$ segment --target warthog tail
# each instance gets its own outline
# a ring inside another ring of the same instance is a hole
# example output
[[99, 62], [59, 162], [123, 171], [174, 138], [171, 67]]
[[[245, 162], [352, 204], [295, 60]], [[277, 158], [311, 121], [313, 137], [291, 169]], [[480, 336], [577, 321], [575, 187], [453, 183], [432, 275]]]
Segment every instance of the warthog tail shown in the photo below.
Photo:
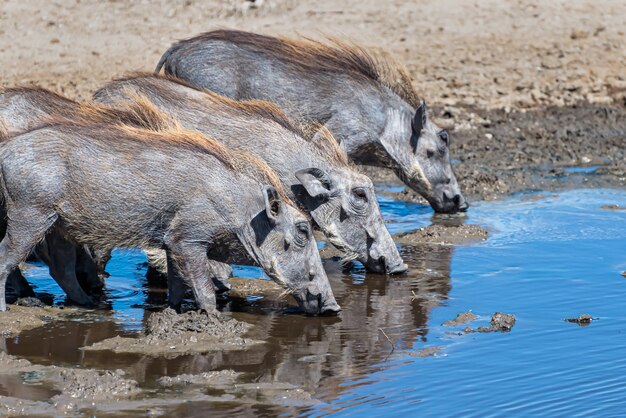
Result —
[[154, 71], [154, 74], [158, 74], [160, 73], [162, 68], [167, 60], [174, 50], [178, 48], [179, 44], [174, 44], [163, 54], [158, 63]]

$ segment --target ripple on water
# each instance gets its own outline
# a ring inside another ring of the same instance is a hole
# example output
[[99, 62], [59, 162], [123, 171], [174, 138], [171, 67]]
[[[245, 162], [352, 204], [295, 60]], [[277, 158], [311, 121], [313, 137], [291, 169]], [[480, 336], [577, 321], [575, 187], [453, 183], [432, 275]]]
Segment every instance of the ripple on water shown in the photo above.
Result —
[[[358, 265], [346, 273], [337, 260], [325, 260], [325, 266], [338, 302], [344, 308], [339, 318], [309, 317], [289, 313], [283, 305], [256, 306], [267, 301], [252, 297], [239, 303], [225, 302], [224, 309], [237, 318], [255, 323], [254, 337], [268, 343], [239, 353], [213, 353], [168, 359], [79, 352], [78, 346], [114, 335], [131, 335], [140, 327], [152, 296], [146, 291], [144, 258], [141, 252], [116, 252], [109, 267], [108, 294], [112, 307], [110, 321], [94, 322], [67, 321], [5, 341], [9, 352], [40, 362], [124, 369], [144, 386], [153, 387], [159, 376], [227, 369], [243, 372], [242, 383], [294, 385], [310, 395], [317, 404], [293, 409], [294, 401], [244, 389], [225, 389], [229, 402], [198, 401], [179, 406], [163, 405], [165, 413], [201, 416], [212, 413], [237, 414], [258, 413], [319, 416], [328, 414], [373, 416], [390, 415], [466, 416], [515, 415], [621, 415], [626, 407], [622, 392], [626, 386], [626, 343], [624, 301], [626, 297], [626, 281], [619, 273], [626, 270], [626, 212], [601, 209], [604, 205], [626, 206], [626, 192], [617, 190], [576, 190], [569, 192], [519, 195], [501, 202], [476, 202], [462, 221], [487, 226], [490, 233], [488, 241], [462, 246], [401, 246], [402, 254], [410, 268], [409, 273], [391, 277], [366, 273]], [[422, 205], [392, 201], [381, 196], [381, 207], [391, 232], [404, 232], [428, 225], [433, 221], [432, 210]], [[459, 328], [443, 327], [442, 323], [470, 309], [479, 317], [474, 324], [483, 325], [496, 310], [517, 315], [517, 322], [510, 333], [462, 334]], [[29, 279], [62, 303], [62, 294], [41, 266], [28, 271]], [[596, 318], [587, 328], [563, 321], [585, 312]], [[410, 352], [433, 346], [439, 347], [436, 355], [428, 357], [410, 356]], [[237, 276], [263, 278], [259, 269], [235, 268]], [[169, 396], [157, 391], [157, 398]]]

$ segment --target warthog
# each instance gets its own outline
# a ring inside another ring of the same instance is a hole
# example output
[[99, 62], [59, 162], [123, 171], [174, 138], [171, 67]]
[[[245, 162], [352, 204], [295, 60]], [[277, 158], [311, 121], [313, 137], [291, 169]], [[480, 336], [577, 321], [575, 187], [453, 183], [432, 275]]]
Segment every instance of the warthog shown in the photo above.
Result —
[[197, 90], [177, 80], [153, 75], [140, 75], [112, 82], [95, 93], [94, 99], [115, 107], [122, 107], [138, 99], [147, 98], [162, 111], [175, 117], [184, 127], [199, 131], [224, 143], [228, 148], [248, 152], [263, 160], [276, 171], [288, 193], [312, 218], [315, 223], [333, 245], [343, 252], [345, 259], [359, 259], [370, 271], [384, 273], [399, 273], [407, 269], [384, 223], [371, 180], [357, 171], [349, 162], [345, 153], [330, 135], [318, 137], [315, 142], [304, 140], [305, 133], [298, 128], [274, 105], [260, 101], [246, 101], [238, 102], [216, 94]]
[[406, 70], [390, 57], [380, 53], [376, 54], [361, 47], [331, 39], [326, 44], [311, 39], [293, 40], [231, 30], [216, 30], [177, 43], [167, 50], [156, 67], [156, 74], [163, 68], [165, 73], [178, 77], [200, 88], [205, 88], [234, 99], [261, 99], [276, 103], [292, 117], [316, 122], [328, 128], [341, 143], [352, 159], [358, 163], [391, 168], [410, 187], [427, 199], [435, 211], [451, 213], [464, 210], [468, 207], [460, 191], [450, 163], [448, 133], [434, 124], [428, 115], [426, 104], [420, 101]]
[[288, 289], [305, 312], [313, 314], [339, 311], [328, 281], [307, 219], [289, 200], [275, 174], [266, 164], [246, 153], [227, 150], [221, 143], [194, 132], [184, 131], [166, 119], [153, 131], [120, 125], [96, 123], [52, 123], [7, 139], [0, 144], [1, 195], [7, 211], [7, 231], [0, 245], [0, 310], [5, 311], [4, 286], [7, 277], [55, 225], [74, 241], [105, 251], [117, 247], [163, 248], [167, 253], [169, 284], [185, 280], [193, 290], [199, 307], [206, 310], [215, 310], [215, 296], [211, 282], [212, 260], [223, 263], [244, 262], [260, 265], [271, 278]]

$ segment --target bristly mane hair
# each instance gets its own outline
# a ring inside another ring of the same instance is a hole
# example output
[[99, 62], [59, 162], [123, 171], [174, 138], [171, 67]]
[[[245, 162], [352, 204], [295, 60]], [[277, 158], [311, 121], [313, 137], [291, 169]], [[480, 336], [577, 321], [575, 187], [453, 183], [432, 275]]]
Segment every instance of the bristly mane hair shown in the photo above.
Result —
[[55, 127], [62, 130], [87, 129], [91, 137], [105, 141], [115, 138], [116, 143], [123, 138], [157, 148], [172, 146], [208, 154], [216, 158], [229, 169], [253, 179], [270, 184], [275, 188], [284, 202], [289, 205], [296, 207], [294, 203], [290, 200], [277, 174], [263, 161], [245, 152], [231, 150], [215, 139], [198, 132], [184, 129], [177, 120], [161, 111], [146, 96], [132, 95], [126, 110], [116, 110], [103, 105], [93, 104], [80, 104], [80, 110], [73, 119], [64, 117], [47, 119], [44, 125], [35, 128]]
[[8, 130], [4, 124], [2, 120], [0, 120], [0, 143], [4, 141], [8, 138]]
[[[136, 98], [126, 109], [122, 110], [93, 102], [78, 102], [41, 87], [26, 86], [0, 89], [0, 94], [23, 96], [25, 100], [32, 102], [34, 106], [38, 106], [47, 116], [42, 117], [30, 130], [53, 123], [74, 123], [87, 124], [94, 123], [127, 125], [150, 130], [157, 131], [173, 125], [171, 118], [161, 112], [145, 98]], [[8, 130], [5, 125], [5, 137], [8, 137]]]
[[187, 46], [199, 41], [223, 41], [233, 43], [248, 50], [261, 52], [267, 54], [280, 61], [312, 71], [326, 71], [344, 74], [349, 73], [358, 77], [363, 77], [375, 81], [388, 88], [416, 109], [420, 103], [419, 97], [411, 82], [411, 78], [405, 66], [401, 64], [389, 53], [366, 48], [354, 42], [346, 42], [330, 36], [326, 37], [325, 41], [321, 41], [307, 37], [298, 40], [285, 37], [274, 37], [242, 31], [222, 29], [204, 33], [176, 43], [166, 52], [156, 68], [156, 72], [160, 71], [170, 54], [179, 49], [184, 53]]
[[[356, 169], [344, 150], [328, 129], [317, 123], [296, 123], [276, 105], [270, 102], [255, 99], [238, 101], [207, 90], [201, 89], [173, 76], [150, 73], [134, 73], [114, 81], [118, 82], [131, 81], [137, 78], [160, 80], [166, 80], [203, 93], [211, 102], [220, 104], [251, 118], [260, 118], [272, 121], [301, 138], [314, 144], [325, 154], [342, 164]], [[136, 101], [137, 94], [131, 89], [126, 93], [131, 99], [131, 103]], [[174, 96], [171, 100], [178, 100]], [[150, 99], [142, 98], [148, 101]], [[312, 141], [315, 136], [316, 140]]]

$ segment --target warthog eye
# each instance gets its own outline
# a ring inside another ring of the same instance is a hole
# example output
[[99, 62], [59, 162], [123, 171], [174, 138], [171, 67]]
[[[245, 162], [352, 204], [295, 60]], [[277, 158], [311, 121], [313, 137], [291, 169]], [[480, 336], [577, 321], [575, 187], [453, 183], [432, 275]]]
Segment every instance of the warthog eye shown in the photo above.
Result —
[[352, 197], [353, 198], [349, 199], [350, 205], [354, 212], [358, 214], [364, 214], [367, 209], [369, 200], [368, 195], [366, 189], [359, 187], [352, 189]]
[[441, 130], [438, 134], [439, 137], [445, 144], [447, 147], [449, 144], [449, 135], [447, 131], [445, 130]]
[[305, 222], [298, 222], [295, 226], [295, 236], [294, 240], [296, 244], [302, 247], [306, 245], [310, 238], [310, 232], [309, 225]]
[[364, 202], [368, 202], [367, 192], [362, 188], [357, 188], [353, 189], [353, 194], [355, 197], [356, 198], [363, 201]]

